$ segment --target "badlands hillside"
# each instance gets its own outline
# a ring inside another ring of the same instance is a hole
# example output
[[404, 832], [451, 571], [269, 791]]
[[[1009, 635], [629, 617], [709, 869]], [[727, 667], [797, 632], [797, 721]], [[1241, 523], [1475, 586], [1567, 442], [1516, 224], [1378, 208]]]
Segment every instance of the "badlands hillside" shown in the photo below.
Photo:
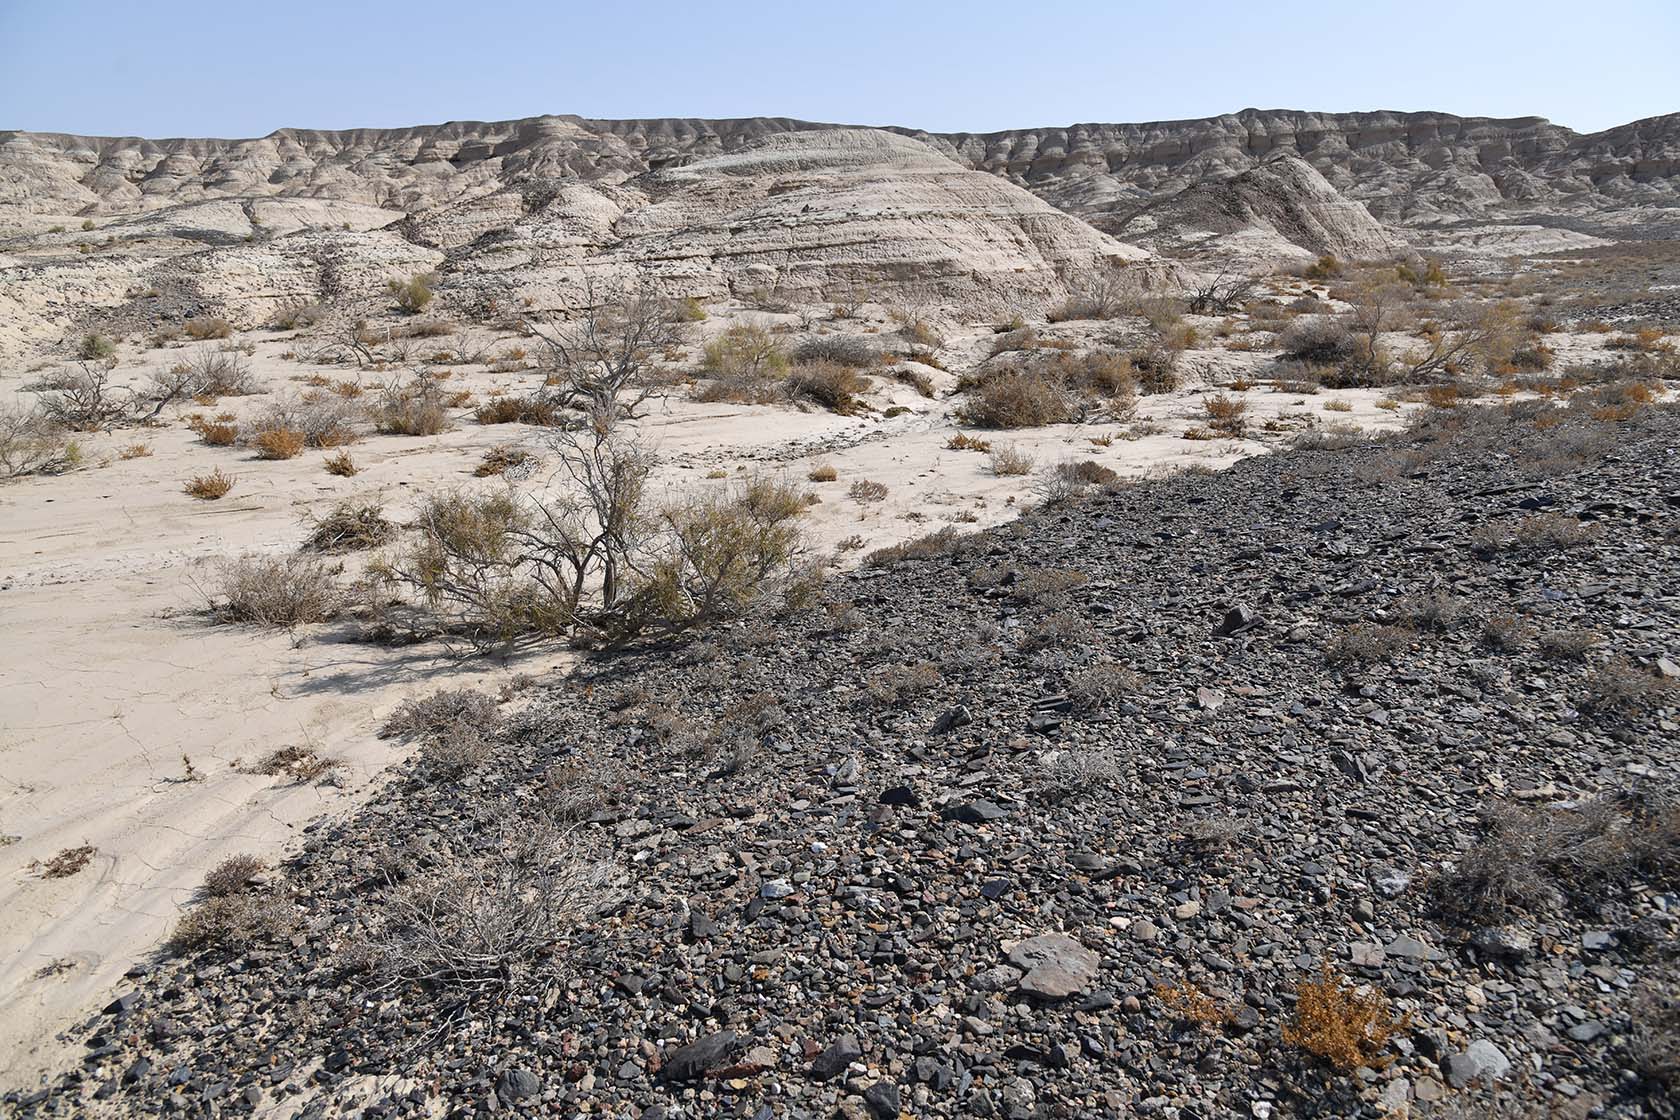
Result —
[[1674, 1117], [1680, 1054], [1680, 404], [1680, 116], [1580, 136], [1539, 119], [1247, 111], [1205, 120], [952, 135], [772, 119], [593, 121], [571, 116], [208, 141], [0, 133], [0, 1088], [6, 1115], [813, 1117]]

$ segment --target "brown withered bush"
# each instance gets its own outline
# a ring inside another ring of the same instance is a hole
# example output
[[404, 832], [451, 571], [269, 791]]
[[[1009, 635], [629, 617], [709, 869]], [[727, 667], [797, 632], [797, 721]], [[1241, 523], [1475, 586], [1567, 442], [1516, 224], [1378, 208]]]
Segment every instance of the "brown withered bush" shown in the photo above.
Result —
[[383, 507], [376, 501], [361, 502], [347, 500], [336, 503], [327, 514], [310, 522], [311, 530], [301, 546], [306, 550], [328, 554], [358, 551], [379, 547], [393, 539], [397, 530], [395, 525], [383, 517]]
[[235, 423], [203, 422], [195, 425], [194, 429], [201, 441], [210, 446], [231, 446], [237, 442], [239, 435], [239, 427]]
[[1017, 370], [1003, 370], [986, 377], [977, 388], [971, 389], [957, 411], [957, 417], [962, 423], [979, 428], [1006, 429], [1033, 427], [1072, 422], [1078, 415], [1077, 402], [1058, 380], [1032, 372]]
[[504, 396], [493, 398], [477, 408], [473, 417], [478, 423], [488, 425], [494, 424], [517, 423], [540, 427], [551, 427], [560, 423], [563, 413], [555, 402], [539, 396], [528, 396], [514, 397]]
[[1374, 988], [1354, 988], [1325, 964], [1318, 980], [1304, 981], [1298, 985], [1295, 1017], [1281, 1029], [1283, 1041], [1324, 1060], [1339, 1071], [1348, 1072], [1363, 1067], [1380, 1068], [1390, 1060], [1380, 1054], [1391, 1038], [1406, 1026], [1406, 1018], [1395, 1019], [1387, 996]]
[[275, 556], [246, 556], [224, 562], [219, 572], [215, 595], [211, 600], [211, 612], [216, 621], [282, 627], [325, 621], [335, 616], [345, 601], [336, 579], [339, 569], [315, 558], [296, 554]]
[[188, 480], [182, 489], [187, 495], [200, 500], [216, 500], [224, 496], [233, 488], [235, 481], [233, 477], [226, 475], [218, 469], [209, 474], [196, 476]]
[[258, 857], [248, 854], [241, 854], [228, 857], [219, 863], [207, 873], [204, 884], [204, 892], [211, 897], [225, 897], [243, 892], [248, 888], [252, 880], [266, 869], [266, 863]]
[[183, 331], [191, 339], [198, 340], [225, 339], [232, 334], [232, 326], [226, 319], [218, 317], [198, 317], [188, 319], [183, 325]]
[[248, 438], [259, 459], [270, 460], [288, 460], [294, 458], [301, 453], [306, 445], [306, 438], [303, 432], [294, 429], [276, 428], [254, 433]]
[[359, 469], [348, 452], [342, 450], [324, 459], [324, 469], [330, 474], [341, 477], [352, 477], [359, 473]]

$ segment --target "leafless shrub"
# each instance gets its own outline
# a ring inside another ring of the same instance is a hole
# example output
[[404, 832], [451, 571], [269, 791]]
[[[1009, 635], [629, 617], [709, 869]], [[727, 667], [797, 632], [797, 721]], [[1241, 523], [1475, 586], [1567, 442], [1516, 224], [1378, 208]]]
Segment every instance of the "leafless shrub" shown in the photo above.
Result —
[[1448, 631], [1458, 624], [1464, 613], [1463, 606], [1449, 595], [1441, 592], [1430, 592], [1407, 597], [1396, 605], [1393, 614], [1404, 625], [1418, 631]]
[[355, 426], [360, 414], [359, 408], [352, 402], [333, 395], [321, 394], [307, 397], [281, 396], [271, 401], [245, 426], [245, 440], [251, 442], [264, 432], [288, 431], [297, 433], [304, 445], [317, 448], [334, 448], [355, 442], [359, 437]]
[[418, 373], [406, 383], [394, 381], [382, 386], [370, 410], [376, 429], [382, 433], [418, 436], [439, 434], [451, 428], [443, 391], [436, 379]]
[[1354, 623], [1335, 636], [1326, 649], [1326, 661], [1333, 666], [1348, 669], [1361, 668], [1382, 662], [1394, 660], [1399, 653], [1409, 647], [1411, 638], [1408, 632], [1398, 627], [1369, 623]]
[[1081, 616], [1071, 611], [1058, 611], [1035, 621], [1028, 626], [1022, 640], [1023, 649], [1040, 650], [1054, 648], [1083, 647], [1092, 643], [1095, 633], [1089, 623]]
[[112, 366], [104, 363], [82, 362], [78, 368], [53, 379], [53, 389], [40, 396], [40, 408], [50, 423], [74, 431], [99, 431], [130, 423], [136, 418], [136, 399], [133, 393], [116, 385], [112, 379]]
[[204, 316], [187, 319], [183, 325], [183, 332], [190, 338], [199, 341], [228, 338], [232, 333], [232, 325], [224, 318], [213, 316]]
[[886, 484], [871, 480], [861, 479], [852, 483], [848, 490], [848, 496], [858, 503], [871, 503], [883, 501], [890, 491]]
[[296, 784], [326, 781], [344, 766], [341, 761], [319, 753], [312, 746], [294, 744], [275, 749], [262, 756], [254, 762], [240, 766], [238, 772], [272, 777], [281, 776], [288, 777]]
[[880, 704], [890, 707], [904, 707], [937, 688], [944, 682], [937, 667], [930, 660], [912, 664], [888, 665], [874, 672], [865, 681], [866, 691]]
[[593, 815], [619, 803], [633, 779], [628, 767], [616, 758], [599, 754], [555, 763], [545, 772], [541, 795], [543, 807], [552, 820], [571, 823], [587, 820]]
[[976, 388], [971, 389], [956, 413], [962, 423], [975, 427], [997, 429], [1032, 427], [1071, 422], [1078, 418], [1077, 402], [1058, 380], [1030, 371], [1011, 369], [995, 372], [985, 377]]
[[856, 336], [836, 335], [820, 335], [802, 341], [794, 351], [794, 360], [800, 364], [828, 363], [858, 369], [872, 368], [880, 363], [881, 353], [879, 346], [867, 339]]
[[856, 396], [869, 388], [869, 380], [849, 366], [827, 361], [800, 363], [794, 367], [787, 380], [787, 388], [794, 397], [811, 400], [840, 415], [853, 415], [863, 406]]
[[1123, 786], [1126, 772], [1119, 753], [1111, 747], [1078, 747], [1059, 752], [1051, 765], [1046, 782], [1047, 792], [1055, 799], [1102, 796]]
[[1577, 629], [1564, 629], [1544, 632], [1539, 636], [1538, 643], [1541, 653], [1547, 658], [1559, 660], [1580, 660], [1600, 641], [1598, 635], [1592, 631]]
[[1500, 613], [1484, 618], [1481, 627], [1482, 642], [1492, 650], [1507, 651], [1517, 648], [1523, 640], [1525, 629], [1521, 622], [1512, 614]]
[[455, 724], [465, 722], [491, 730], [500, 723], [500, 712], [495, 700], [487, 694], [473, 689], [460, 688], [440, 690], [423, 698], [404, 700], [379, 728], [379, 736], [421, 740], [442, 733]]
[[1654, 710], [1663, 705], [1673, 694], [1672, 682], [1653, 673], [1629, 659], [1617, 658], [1600, 667], [1588, 677], [1582, 698], [1582, 706], [1596, 713], [1630, 717]]
[[1216, 276], [1197, 285], [1189, 297], [1190, 313], [1220, 315], [1228, 314], [1245, 304], [1255, 293], [1259, 285], [1259, 279], [1252, 277], [1228, 274], [1222, 271]]
[[904, 560], [925, 559], [961, 553], [976, 540], [975, 534], [961, 534], [951, 526], [945, 526], [932, 533], [873, 551], [864, 560], [865, 566], [876, 567], [887, 566]]
[[1282, 358], [1317, 366], [1335, 366], [1352, 360], [1357, 352], [1357, 344], [1352, 331], [1343, 321], [1331, 316], [1304, 316], [1291, 322], [1278, 337]]
[[321, 302], [298, 299], [283, 301], [276, 309], [268, 323], [273, 330], [283, 331], [308, 328], [325, 316], [326, 308]]
[[1100, 710], [1128, 695], [1138, 694], [1143, 688], [1143, 678], [1131, 669], [1111, 662], [1101, 662], [1079, 672], [1070, 678], [1067, 684], [1067, 692], [1077, 710], [1088, 712]]
[[[528, 322], [527, 326], [547, 350], [543, 368], [550, 386], [545, 395], [559, 408], [581, 410], [594, 424], [612, 426], [619, 420], [635, 418], [658, 387], [652, 375], [651, 360], [683, 339], [684, 310], [647, 286], [598, 290], [590, 280], [585, 289], [586, 309], [576, 317], [563, 323]], [[725, 342], [718, 358], [726, 363], [744, 360], [749, 346]]]
[[995, 449], [991, 452], [988, 465], [990, 472], [997, 477], [1023, 476], [1031, 473], [1036, 463], [1035, 456], [1013, 445], [1007, 445]]
[[16, 404], [0, 407], [0, 477], [14, 478], [37, 473], [51, 473], [63, 465], [66, 443], [62, 428], [39, 409]]
[[1087, 582], [1088, 578], [1084, 573], [1076, 570], [1057, 568], [1044, 568], [1017, 575], [1008, 584], [1011, 599], [1018, 603], [1034, 603], [1059, 597]]
[[1082, 278], [1069, 285], [1069, 297], [1050, 310], [1047, 318], [1053, 323], [1073, 320], [1110, 319], [1127, 313], [1135, 307], [1138, 289], [1125, 278], [1120, 267], [1109, 267]]
[[1640, 879], [1657, 886], [1674, 883], [1680, 874], [1680, 807], [1670, 793], [1623, 799], [1605, 797], [1554, 807], [1495, 806], [1484, 813], [1488, 837], [1431, 880], [1433, 899], [1442, 912], [1479, 924], [1498, 921], [1514, 909], [1538, 913], [1563, 900], [1590, 911]]
[[472, 473], [477, 477], [487, 477], [526, 473], [539, 462], [533, 453], [524, 448], [509, 444], [498, 444], [487, 450]]
[[265, 626], [284, 627], [326, 621], [337, 615], [345, 599], [336, 579], [340, 568], [298, 553], [273, 556], [250, 555], [222, 563], [217, 582], [218, 597], [211, 598], [210, 609], [215, 621], [227, 623], [252, 623]]
[[1649, 979], [1635, 997], [1630, 1011], [1627, 1046], [1635, 1067], [1647, 1078], [1671, 1089], [1680, 1088], [1680, 969], [1671, 961]]
[[96, 849], [90, 845], [84, 844], [76, 847], [64, 849], [40, 865], [40, 874], [45, 878], [54, 879], [65, 878], [75, 875], [87, 867], [97, 853]]
[[250, 854], [240, 854], [227, 857], [208, 872], [204, 884], [204, 892], [211, 897], [224, 897], [241, 893], [248, 889], [252, 881], [266, 869], [266, 863], [258, 857]]
[[247, 892], [212, 897], [182, 917], [169, 939], [169, 948], [181, 952], [212, 948], [230, 950], [241, 950], [257, 943], [278, 941], [288, 937], [297, 929], [299, 922], [294, 908], [284, 899]]
[[553, 953], [555, 945], [578, 927], [586, 925], [609, 898], [610, 869], [546, 829], [508, 830], [492, 855], [460, 861], [402, 883], [392, 894], [373, 938], [380, 974], [386, 985], [410, 984], [471, 995], [504, 994], [522, 990], [534, 979], [537, 962]]

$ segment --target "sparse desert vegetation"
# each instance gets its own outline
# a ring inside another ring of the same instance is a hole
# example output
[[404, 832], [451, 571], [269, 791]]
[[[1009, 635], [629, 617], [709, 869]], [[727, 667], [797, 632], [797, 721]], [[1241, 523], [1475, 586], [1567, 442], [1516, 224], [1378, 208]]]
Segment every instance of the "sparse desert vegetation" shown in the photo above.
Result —
[[169, 149], [9, 132], [0, 176], [33, 210], [1, 202], [8, 394], [0, 418], [8, 623], [3, 854], [10, 864], [0, 1048], [61, 1064], [37, 1084], [0, 1087], [21, 1116], [247, 1111], [653, 1115], [1322, 1116], [1549, 1114], [1655, 1120], [1671, 1095], [1679, 632], [1673, 612], [1680, 264], [1650, 203], [1669, 189], [1653, 122], [1582, 147], [1544, 123], [1422, 124], [1432, 146], [1416, 168], [1326, 113], [1318, 146], [1291, 146], [1276, 114], [1246, 121], [1170, 122], [1147, 152], [1109, 126], [962, 138], [730, 121], [609, 128], [584, 118], [330, 135], [294, 130], [239, 149], [196, 140]]

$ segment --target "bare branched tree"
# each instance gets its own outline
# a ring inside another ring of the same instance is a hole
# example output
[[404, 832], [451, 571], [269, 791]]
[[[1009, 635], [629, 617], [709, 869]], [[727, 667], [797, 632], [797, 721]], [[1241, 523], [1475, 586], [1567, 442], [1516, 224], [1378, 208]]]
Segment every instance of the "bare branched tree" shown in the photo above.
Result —
[[601, 290], [592, 278], [586, 280], [584, 310], [576, 317], [555, 324], [527, 317], [527, 327], [548, 351], [544, 370], [563, 406], [584, 410], [591, 424], [615, 425], [621, 419], [636, 419], [640, 408], [657, 389], [648, 375], [652, 357], [680, 340], [681, 324], [677, 307], [645, 285]]
[[1189, 312], [1199, 314], [1226, 314], [1234, 310], [1250, 299], [1258, 285], [1258, 278], [1238, 274], [1231, 274], [1222, 269], [1214, 278], [1192, 289], [1189, 299]]

